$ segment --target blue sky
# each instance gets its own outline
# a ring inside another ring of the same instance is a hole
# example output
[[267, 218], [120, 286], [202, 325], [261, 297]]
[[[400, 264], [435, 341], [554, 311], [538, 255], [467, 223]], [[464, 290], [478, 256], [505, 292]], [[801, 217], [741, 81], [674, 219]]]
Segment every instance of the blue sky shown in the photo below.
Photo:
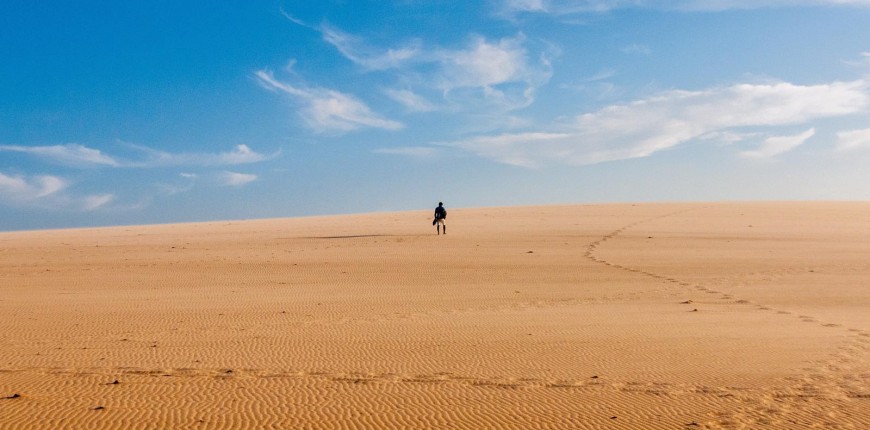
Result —
[[440, 200], [450, 207], [630, 201], [801, 199], [870, 200], [870, 0], [583, 0], [387, 1], [117, 2], [107, 1], [39, 2], [7, 0], [0, 4], [0, 230], [295, 216], [432, 208]]

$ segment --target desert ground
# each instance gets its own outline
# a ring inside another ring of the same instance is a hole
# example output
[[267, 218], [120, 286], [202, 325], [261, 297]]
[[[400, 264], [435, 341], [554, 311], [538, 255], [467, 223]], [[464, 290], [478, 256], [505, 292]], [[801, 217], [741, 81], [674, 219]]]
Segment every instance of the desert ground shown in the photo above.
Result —
[[461, 209], [449, 208], [448, 235], [436, 236], [430, 210], [322, 217], [0, 233], [0, 429], [182, 428], [399, 429], [870, 429], [870, 203], [806, 202], [623, 204]]

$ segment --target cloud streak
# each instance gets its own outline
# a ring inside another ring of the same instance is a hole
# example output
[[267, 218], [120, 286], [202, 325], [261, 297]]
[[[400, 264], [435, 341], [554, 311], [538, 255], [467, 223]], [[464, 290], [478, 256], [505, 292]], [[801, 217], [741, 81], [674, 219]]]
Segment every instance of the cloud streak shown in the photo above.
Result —
[[81, 168], [89, 167], [144, 168], [175, 166], [219, 166], [255, 163], [272, 159], [278, 156], [280, 152], [269, 155], [258, 153], [246, 145], [242, 144], [238, 145], [231, 151], [216, 153], [174, 153], [158, 150], [144, 146], [126, 143], [126, 145], [146, 154], [145, 159], [127, 159], [106, 154], [100, 150], [77, 144], [39, 146], [1, 145], [0, 151], [24, 153], [52, 163]]
[[[480, 136], [440, 144], [461, 149], [501, 163], [530, 167], [552, 164], [586, 165], [610, 161], [644, 157], [660, 151], [670, 149], [694, 139], [699, 139], [746, 127], [771, 127], [802, 124], [812, 120], [848, 115], [864, 111], [870, 104], [867, 82], [861, 80], [807, 86], [783, 83], [761, 85], [743, 84], [697, 91], [674, 90], [628, 104], [610, 106], [595, 112], [584, 114], [552, 130]], [[762, 146], [763, 154], [776, 155], [776, 148], [788, 147], [786, 140], [773, 140]]]
[[280, 151], [268, 155], [256, 152], [244, 144], [236, 145], [233, 150], [217, 153], [173, 153], [133, 144], [126, 144], [129, 146], [147, 154], [146, 160], [128, 162], [122, 165], [128, 167], [157, 167], [180, 166], [223, 166], [256, 163], [273, 159], [280, 155]]
[[837, 135], [838, 139], [838, 143], [836, 147], [837, 151], [845, 152], [863, 149], [870, 149], [870, 129], [858, 129], [860, 130], [855, 130], [840, 132]]
[[760, 146], [754, 150], [741, 152], [740, 155], [746, 158], [763, 159], [771, 158], [788, 152], [805, 143], [811, 137], [815, 134], [815, 129], [811, 128], [803, 133], [791, 136], [780, 136], [770, 137], [764, 140]]
[[258, 179], [258, 176], [254, 174], [249, 174], [226, 171], [220, 175], [220, 179], [223, 185], [235, 187], [240, 187], [245, 185]]
[[0, 195], [5, 199], [20, 202], [29, 202], [41, 199], [55, 194], [68, 187], [69, 183], [60, 177], [48, 175], [29, 176], [29, 177], [17, 175], [6, 175], [0, 172]]
[[[366, 71], [392, 73], [404, 82], [414, 82], [418, 88], [388, 90], [387, 95], [399, 103], [414, 111], [431, 111], [433, 107], [425, 98], [434, 99], [435, 94], [445, 98], [458, 99], [455, 106], [479, 105], [479, 101], [485, 101], [490, 108], [495, 107], [501, 110], [512, 110], [524, 108], [533, 102], [536, 89], [548, 82], [552, 74], [549, 56], [556, 55], [546, 49], [534, 58], [528, 53], [526, 37], [521, 34], [491, 41], [481, 36], [472, 36], [463, 48], [426, 47], [418, 40], [413, 40], [398, 48], [383, 48], [372, 46], [360, 37], [343, 32], [329, 25], [311, 26], [284, 12], [285, 17], [295, 23], [320, 33], [324, 41], [333, 46], [344, 57]], [[323, 91], [308, 90], [277, 82], [268, 72], [260, 71], [257, 76], [266, 88], [280, 90], [309, 101], [324, 98], [338, 98]], [[314, 118], [309, 107], [307, 118]], [[316, 126], [322, 121], [313, 121]]]
[[87, 196], [83, 199], [82, 208], [85, 211], [93, 211], [104, 206], [114, 200], [115, 196], [112, 194], [101, 194], [99, 195], [93, 195]]
[[411, 111], [416, 112], [427, 112], [437, 110], [437, 107], [421, 96], [409, 90], [399, 89], [388, 89], [384, 91], [388, 97], [401, 104]]
[[364, 44], [359, 38], [343, 32], [326, 24], [319, 28], [325, 41], [331, 44], [346, 58], [367, 70], [384, 70], [396, 68], [415, 60], [420, 53], [419, 42], [413, 42], [402, 48], [391, 48], [378, 52]]
[[0, 171], [0, 205], [39, 208], [49, 210], [68, 210], [90, 212], [104, 207], [116, 199], [114, 194], [101, 194], [82, 196], [75, 196], [66, 192], [70, 185], [69, 181], [60, 177], [49, 175], [24, 176], [20, 175], [6, 175]]
[[560, 16], [565, 15], [589, 13], [602, 13], [614, 10], [635, 8], [686, 11], [721, 11], [737, 9], [779, 8], [794, 7], [825, 6], [860, 7], [870, 7], [870, 0], [719, 0], [715, 1], [707, 0], [503, 0], [498, 14], [509, 18], [524, 13], [540, 13]]
[[282, 14], [293, 23], [320, 33], [324, 40], [338, 50], [344, 57], [363, 68], [370, 71], [384, 70], [398, 67], [405, 63], [415, 60], [420, 52], [420, 41], [412, 41], [405, 46], [398, 48], [378, 49], [368, 45], [360, 37], [347, 33], [325, 23], [318, 26], [309, 24], [297, 18], [282, 10]]
[[123, 164], [116, 159], [103, 153], [99, 150], [90, 148], [77, 144], [64, 144], [66, 145], [36, 146], [0, 145], [0, 151], [24, 153], [55, 162], [61, 164], [79, 167], [96, 166], [102, 166], [119, 167]]
[[300, 114], [310, 128], [318, 132], [338, 131], [345, 132], [365, 128], [375, 128], [389, 130], [397, 130], [403, 128], [403, 123], [387, 119], [375, 113], [363, 102], [350, 95], [333, 90], [321, 88], [299, 88], [277, 80], [271, 71], [261, 70], [254, 73], [260, 85], [268, 90], [282, 93], [296, 99], [303, 105]]

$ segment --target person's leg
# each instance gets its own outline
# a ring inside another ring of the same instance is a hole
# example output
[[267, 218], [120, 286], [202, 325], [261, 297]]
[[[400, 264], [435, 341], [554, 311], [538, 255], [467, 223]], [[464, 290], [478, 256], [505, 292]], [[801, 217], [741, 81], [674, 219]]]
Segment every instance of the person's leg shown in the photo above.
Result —
[[436, 225], [436, 228], [439, 236], [441, 233], [441, 225], [439, 221]]

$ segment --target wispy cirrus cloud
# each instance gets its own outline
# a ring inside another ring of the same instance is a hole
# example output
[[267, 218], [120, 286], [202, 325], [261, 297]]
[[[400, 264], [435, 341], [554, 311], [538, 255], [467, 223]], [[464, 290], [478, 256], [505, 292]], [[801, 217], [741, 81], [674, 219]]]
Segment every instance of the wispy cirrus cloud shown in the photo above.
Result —
[[408, 109], [415, 112], [428, 112], [437, 110], [437, 106], [427, 100], [423, 97], [407, 89], [386, 89], [385, 93], [387, 96], [403, 105]]
[[320, 30], [324, 39], [338, 50], [346, 58], [368, 70], [384, 70], [396, 68], [414, 60], [420, 55], [420, 42], [412, 41], [406, 46], [398, 48], [388, 48], [384, 50], [376, 50], [370, 47], [358, 37], [349, 34], [327, 25], [321, 25]]
[[431, 81], [436, 83], [438, 89], [446, 96], [458, 91], [461, 99], [470, 100], [478, 98], [501, 110], [514, 110], [526, 107], [534, 102], [537, 89], [548, 82], [552, 75], [550, 60], [551, 52], [540, 53], [536, 59], [532, 59], [525, 45], [526, 38], [521, 34], [514, 37], [507, 37], [492, 41], [480, 36], [472, 37], [468, 45], [461, 49], [440, 49], [435, 51], [433, 57], [438, 65], [438, 70]]
[[789, 7], [828, 6], [870, 7], [870, 0], [713, 0], [563, 0], [503, 0], [498, 10], [498, 15], [510, 17], [525, 13], [541, 13], [555, 15], [565, 15], [587, 13], [601, 13], [619, 9], [637, 8], [684, 11], [721, 11], [737, 9], [782, 8]]
[[99, 208], [103, 207], [114, 200], [115, 196], [112, 194], [101, 194], [97, 195], [90, 195], [85, 197], [82, 202], [82, 210], [87, 211], [93, 211]]
[[74, 167], [104, 167], [127, 168], [143, 168], [177, 166], [218, 166], [254, 163], [273, 159], [279, 155], [280, 151], [273, 154], [264, 154], [256, 152], [246, 145], [238, 145], [231, 151], [215, 153], [175, 153], [153, 149], [145, 146], [127, 143], [123, 144], [145, 154], [145, 157], [130, 157], [126, 158], [107, 154], [99, 149], [91, 148], [78, 144], [40, 146], [0, 145], [0, 151], [24, 153], [49, 162]]
[[223, 185], [236, 187], [240, 187], [245, 185], [258, 179], [258, 176], [254, 174], [250, 174], [227, 171], [224, 171], [219, 177]]
[[[867, 81], [859, 80], [816, 85], [798, 85], [785, 82], [770, 84], [742, 84], [697, 91], [674, 90], [628, 104], [615, 105], [576, 117], [574, 121], [546, 130], [523, 133], [508, 133], [478, 136], [440, 144], [461, 149], [502, 163], [530, 167], [552, 164], [584, 165], [616, 160], [644, 157], [679, 145], [694, 139], [707, 140], [712, 136], [744, 127], [760, 128], [802, 124], [817, 119], [848, 115], [864, 111], [870, 104]], [[771, 139], [758, 154], [771, 156], [794, 147], [810, 136], [808, 132], [790, 139]]]
[[69, 193], [70, 181], [61, 177], [50, 175], [35, 175], [31, 176], [17, 175], [6, 175], [0, 171], [0, 205], [38, 208], [50, 210], [68, 210], [89, 212], [104, 207], [115, 199], [115, 194], [102, 194], [81, 196]]
[[105, 154], [97, 149], [89, 148], [79, 144], [65, 144], [63, 145], [37, 146], [5, 145], [0, 145], [0, 151], [25, 153], [61, 164], [80, 167], [93, 166], [101, 166], [120, 167], [124, 163], [113, 157]]
[[[366, 71], [375, 71], [394, 74], [404, 82], [414, 82], [416, 89], [395, 89], [387, 95], [410, 109], [426, 107], [420, 111], [431, 110], [431, 104], [420, 104], [421, 93], [430, 96], [450, 97], [458, 100], [454, 106], [466, 107], [470, 104], [477, 107], [481, 100], [501, 110], [512, 110], [526, 107], [533, 101], [536, 89], [548, 82], [552, 75], [550, 58], [556, 55], [552, 46], [530, 55], [525, 36], [520, 34], [495, 40], [490, 40], [481, 36], [472, 35], [464, 47], [427, 47], [415, 39], [398, 48], [383, 48], [374, 46], [358, 36], [348, 34], [326, 24], [314, 27], [284, 12], [285, 16], [293, 22], [316, 31], [343, 56]], [[291, 88], [294, 95], [306, 97], [301, 88]], [[264, 82], [270, 81], [259, 76]]]
[[309, 24], [281, 9], [282, 14], [293, 23], [320, 33], [325, 41], [337, 49], [344, 57], [367, 70], [375, 71], [396, 68], [417, 58], [421, 51], [420, 42], [416, 40], [412, 40], [402, 47], [381, 49], [375, 48], [359, 37], [345, 32], [326, 23], [315, 25]]
[[125, 144], [146, 154], [146, 159], [126, 162], [125, 167], [157, 167], [180, 166], [223, 166], [256, 163], [273, 159], [280, 155], [280, 151], [270, 154], [264, 154], [255, 151], [245, 144], [236, 145], [232, 150], [216, 153], [191, 152], [187, 153], [175, 153], [153, 149], [149, 147], [128, 143]]
[[480, 36], [473, 37], [468, 47], [456, 50], [438, 50], [435, 57], [442, 67], [441, 85], [446, 89], [461, 87], [489, 87], [512, 82], [532, 82], [549, 79], [550, 72], [549, 68], [538, 68], [530, 63], [527, 52], [523, 45], [525, 37], [521, 36], [504, 38], [492, 42]]
[[69, 182], [59, 177], [50, 175], [23, 176], [21, 175], [7, 175], [0, 172], [0, 194], [4, 199], [19, 202], [28, 202], [41, 199], [55, 194], [69, 186]]
[[815, 134], [815, 128], [810, 129], [797, 135], [785, 136], [775, 136], [765, 139], [759, 147], [753, 150], [740, 152], [740, 155], [746, 158], [763, 159], [771, 158], [788, 152], [805, 143], [811, 137]]
[[836, 148], [837, 151], [845, 152], [863, 149], [870, 149], [870, 129], [859, 129], [857, 130], [845, 131], [837, 133], [838, 141]]
[[313, 130], [320, 132], [338, 131], [345, 132], [363, 128], [376, 128], [390, 130], [397, 130], [403, 128], [403, 123], [387, 119], [373, 112], [365, 103], [350, 95], [334, 90], [319, 88], [308, 88], [296, 87], [276, 79], [271, 71], [259, 70], [254, 74], [261, 86], [271, 91], [277, 91], [292, 97], [300, 102], [303, 106], [299, 114]]

